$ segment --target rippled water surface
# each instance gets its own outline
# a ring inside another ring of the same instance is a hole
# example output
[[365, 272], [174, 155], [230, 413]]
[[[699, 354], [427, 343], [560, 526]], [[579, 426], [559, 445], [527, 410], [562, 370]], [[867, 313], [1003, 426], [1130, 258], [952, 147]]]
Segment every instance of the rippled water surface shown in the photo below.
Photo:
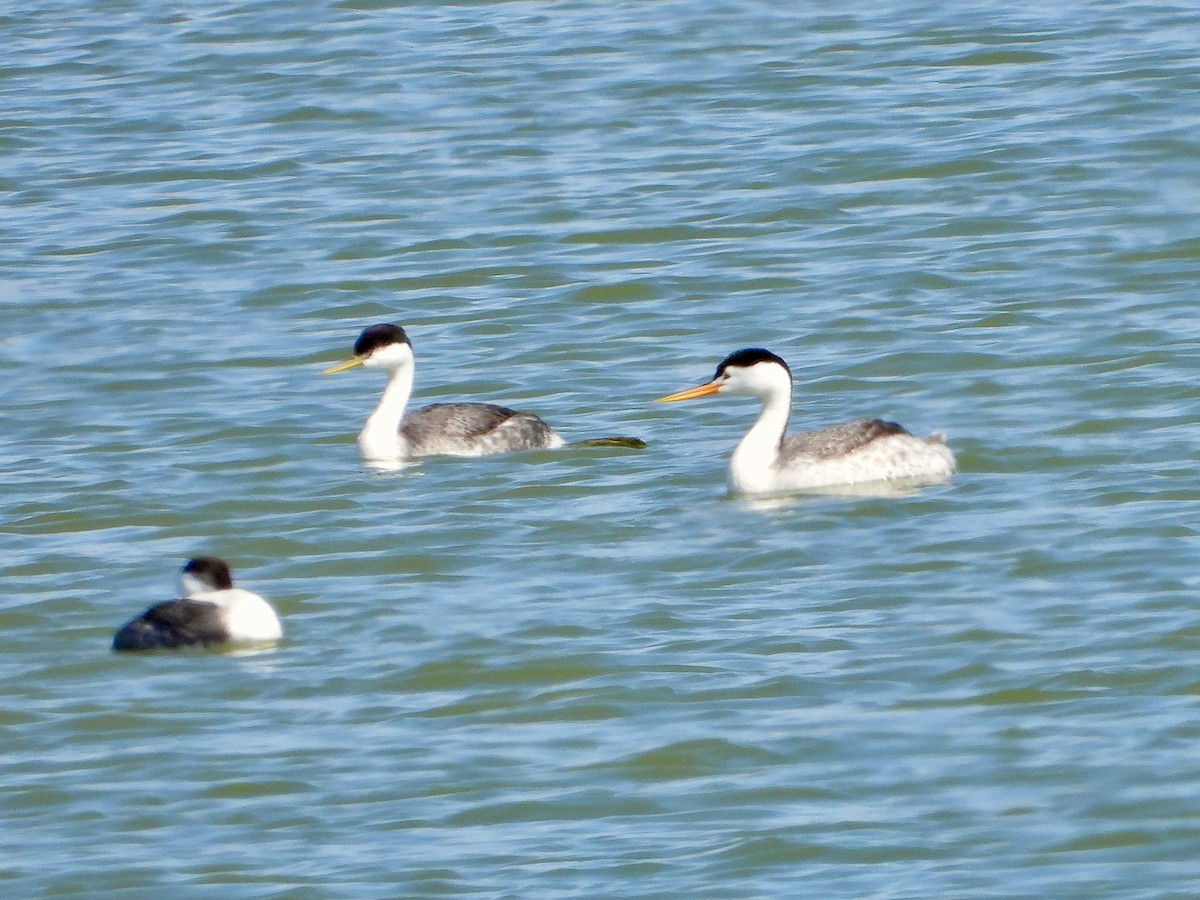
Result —
[[[883, 4], [837, 12], [816, 4], [247, 2], [204, 6], [34, 1], [0, 14], [0, 370], [4, 384], [0, 662], [4, 677], [0, 889], [5, 896], [480, 897], [1193, 897], [1200, 844], [1200, 611], [1197, 594], [1197, 277], [1200, 266], [1200, 16], [1189, 3]], [[767, 504], [727, 496], [725, 458], [755, 412], [744, 399], [655, 406], [653, 398], [706, 380], [721, 357], [742, 346], [767, 346], [791, 362], [798, 384], [793, 428], [875, 415], [947, 434], [962, 469], [954, 483], [899, 496], [804, 496]], [[418, 400], [483, 399], [537, 411], [571, 440], [619, 432], [646, 438], [646, 451], [571, 448], [374, 472], [361, 465], [353, 439], [382, 385], [378, 371], [319, 377], [374, 320], [406, 325], [418, 356]], [[177, 566], [196, 553], [218, 554], [281, 611], [287, 639], [271, 652], [114, 655], [108, 645], [118, 624], [173, 592]]]

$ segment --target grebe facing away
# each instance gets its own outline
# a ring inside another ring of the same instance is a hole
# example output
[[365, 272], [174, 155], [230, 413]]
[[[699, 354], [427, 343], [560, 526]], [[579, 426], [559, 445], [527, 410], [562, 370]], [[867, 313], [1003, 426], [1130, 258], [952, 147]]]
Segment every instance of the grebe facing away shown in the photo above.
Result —
[[[427, 456], [481, 456], [520, 450], [559, 448], [566, 442], [542, 420], [533, 414], [485, 403], [438, 403], [404, 414], [412, 392], [415, 366], [412, 346], [403, 328], [393, 324], [372, 324], [364, 329], [354, 345], [354, 357], [324, 370], [323, 374], [335, 374], [358, 366], [381, 369], [388, 375], [388, 381], [377, 407], [367, 420], [358, 438], [359, 449], [366, 461], [386, 463]], [[635, 438], [612, 437], [579, 442], [583, 444], [631, 447], [645, 447], [645, 442]]]
[[677, 402], [719, 393], [757, 398], [763, 406], [758, 419], [734, 450], [729, 463], [729, 484], [735, 492], [751, 494], [770, 493], [899, 480], [930, 483], [948, 480], [956, 470], [954, 456], [939, 433], [924, 439], [913, 435], [898, 424], [875, 419], [845, 423], [785, 437], [792, 399], [792, 375], [785, 361], [768, 350], [754, 348], [735, 351], [720, 363], [711, 382], [660, 398], [658, 402]]
[[257, 594], [234, 587], [229, 567], [223, 560], [213, 557], [196, 557], [185, 563], [180, 576], [184, 597], [155, 605], [123, 626], [114, 636], [113, 649], [119, 651], [204, 647], [225, 643], [251, 643], [275, 641], [282, 637], [282, 626], [273, 608]]

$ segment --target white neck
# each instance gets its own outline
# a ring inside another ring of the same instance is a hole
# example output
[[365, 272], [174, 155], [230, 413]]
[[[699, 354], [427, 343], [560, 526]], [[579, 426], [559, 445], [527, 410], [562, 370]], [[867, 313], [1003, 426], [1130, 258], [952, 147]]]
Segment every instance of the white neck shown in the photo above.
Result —
[[196, 595], [210, 592], [216, 589], [189, 573], [185, 572], [180, 575], [180, 582], [184, 597], [192, 597]]
[[763, 406], [757, 420], [736, 447], [730, 459], [729, 469], [730, 485], [736, 492], [761, 492], [770, 490], [774, 482], [773, 469], [779, 457], [781, 445], [789, 421], [791, 400], [790, 391], [774, 391], [760, 398]]
[[403, 458], [405, 449], [398, 429], [411, 394], [414, 380], [414, 367], [409, 363], [389, 370], [389, 378], [376, 409], [368, 418], [358, 438], [358, 444], [363, 457], [369, 460], [397, 460]]

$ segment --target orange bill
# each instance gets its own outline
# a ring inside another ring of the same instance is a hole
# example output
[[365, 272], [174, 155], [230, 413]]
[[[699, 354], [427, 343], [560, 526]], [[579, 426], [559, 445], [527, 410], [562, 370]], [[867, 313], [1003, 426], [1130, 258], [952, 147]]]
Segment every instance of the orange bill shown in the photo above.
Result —
[[367, 356], [355, 356], [325, 370], [320, 373], [324, 375], [335, 374], [362, 365], [366, 360]]
[[720, 388], [720, 383], [714, 381], [659, 398], [655, 402], [675, 402], [693, 399], [717, 393]]

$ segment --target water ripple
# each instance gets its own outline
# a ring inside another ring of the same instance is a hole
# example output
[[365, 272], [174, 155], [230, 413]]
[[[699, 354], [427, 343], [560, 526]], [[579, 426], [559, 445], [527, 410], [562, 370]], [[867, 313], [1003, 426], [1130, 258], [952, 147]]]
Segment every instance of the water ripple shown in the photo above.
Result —
[[[833, 13], [778, 5], [453, 3], [429, 6], [350, 0], [315, 10], [251, 0], [196, 11], [30, 4], [4, 15], [0, 325], [0, 369], [6, 381], [3, 643], [6, 817], [0, 878], [15, 896], [215, 890], [242, 896], [791, 896], [1015, 896], [1191, 894], [1194, 875], [1196, 652], [1195, 313], [1196, 15], [1181, 6], [943, 8], [907, 3]], [[726, 496], [725, 459], [754, 414], [751, 403], [656, 407], [653, 398], [706, 378], [727, 352], [764, 345], [787, 357], [798, 377], [793, 428], [870, 415], [948, 434], [962, 469], [954, 485], [882, 495], [802, 496], [765, 504]], [[320, 378], [368, 321], [404, 323], [418, 355], [417, 400], [477, 399], [534, 409], [572, 438], [630, 432], [650, 441], [646, 452], [577, 449], [366, 472], [352, 441], [381, 384], [372, 372]], [[220, 553], [281, 611], [287, 638], [268, 653], [111, 654], [113, 628], [174, 591], [174, 568], [195, 552]]]

